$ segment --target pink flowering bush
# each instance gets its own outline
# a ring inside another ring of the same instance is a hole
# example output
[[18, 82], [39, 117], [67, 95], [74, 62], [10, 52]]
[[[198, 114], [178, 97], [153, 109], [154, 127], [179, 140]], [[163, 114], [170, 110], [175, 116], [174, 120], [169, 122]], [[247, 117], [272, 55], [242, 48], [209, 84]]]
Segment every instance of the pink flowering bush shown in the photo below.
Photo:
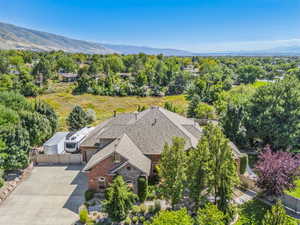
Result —
[[265, 191], [266, 195], [273, 195], [278, 196], [282, 194], [285, 189], [291, 190], [290, 189], [294, 188], [294, 181], [296, 178], [297, 171], [300, 165], [300, 154], [294, 155], [288, 152], [273, 152], [270, 147], [271, 146], [266, 146], [263, 151], [259, 156], [259, 160], [255, 167], [258, 174], [257, 186]]

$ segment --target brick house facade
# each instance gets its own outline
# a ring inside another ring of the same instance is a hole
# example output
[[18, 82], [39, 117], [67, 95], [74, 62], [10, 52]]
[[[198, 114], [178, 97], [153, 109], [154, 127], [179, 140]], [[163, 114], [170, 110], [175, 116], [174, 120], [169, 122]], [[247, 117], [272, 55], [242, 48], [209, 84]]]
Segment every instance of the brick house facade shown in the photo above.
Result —
[[[159, 162], [162, 150], [166, 143], [170, 145], [174, 137], [182, 137], [185, 141], [185, 149], [187, 150], [196, 147], [202, 135], [202, 129], [195, 120], [189, 119], [159, 107], [153, 107], [141, 112], [127, 113], [116, 115], [110, 119], [100, 124], [94, 129], [80, 146], [83, 160], [87, 163], [84, 169], [88, 177], [88, 184], [89, 188], [97, 191], [111, 183], [114, 176], [121, 175], [125, 181], [131, 184], [134, 191], [137, 191], [137, 181], [140, 176], [148, 177], [156, 174], [155, 167]], [[231, 143], [234, 155], [238, 158], [240, 153], [236, 147]], [[120, 155], [120, 160], [116, 164], [113, 156]]]

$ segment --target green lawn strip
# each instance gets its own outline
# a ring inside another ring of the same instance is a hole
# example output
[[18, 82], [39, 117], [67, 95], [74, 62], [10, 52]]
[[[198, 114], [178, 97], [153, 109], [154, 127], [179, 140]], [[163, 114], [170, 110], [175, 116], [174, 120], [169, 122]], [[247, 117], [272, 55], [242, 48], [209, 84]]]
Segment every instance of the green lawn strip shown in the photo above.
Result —
[[300, 179], [299, 179], [295, 181], [295, 188], [291, 190], [286, 190], [285, 192], [286, 194], [296, 198], [300, 198]]

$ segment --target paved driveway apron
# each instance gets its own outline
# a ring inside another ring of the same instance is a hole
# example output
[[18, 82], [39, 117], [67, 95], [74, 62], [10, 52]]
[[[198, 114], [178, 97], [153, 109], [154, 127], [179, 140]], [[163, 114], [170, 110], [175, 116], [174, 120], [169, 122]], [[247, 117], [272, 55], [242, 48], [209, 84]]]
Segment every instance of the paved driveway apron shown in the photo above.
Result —
[[87, 184], [85, 175], [79, 171], [83, 168], [79, 165], [71, 165], [69, 166], [42, 166], [34, 168], [29, 178], [20, 184], [0, 206], [0, 225], [70, 225], [78, 220], [78, 208], [84, 201], [84, 193], [87, 188], [86, 184]]

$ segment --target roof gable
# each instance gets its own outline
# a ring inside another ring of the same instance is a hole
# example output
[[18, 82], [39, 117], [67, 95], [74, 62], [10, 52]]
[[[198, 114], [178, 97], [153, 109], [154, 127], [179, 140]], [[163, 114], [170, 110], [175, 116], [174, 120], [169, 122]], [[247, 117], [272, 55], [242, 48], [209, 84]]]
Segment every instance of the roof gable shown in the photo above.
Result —
[[95, 154], [94, 154], [85, 167], [84, 170], [85, 171], [92, 169], [92, 168], [105, 159], [110, 156], [115, 152], [119, 154], [124, 158], [125, 158], [128, 163], [140, 170], [146, 174], [149, 175], [151, 166], [151, 162], [139, 149], [131, 140], [126, 134], [124, 134], [118, 138], [114, 141], [102, 149], [100, 150]]

